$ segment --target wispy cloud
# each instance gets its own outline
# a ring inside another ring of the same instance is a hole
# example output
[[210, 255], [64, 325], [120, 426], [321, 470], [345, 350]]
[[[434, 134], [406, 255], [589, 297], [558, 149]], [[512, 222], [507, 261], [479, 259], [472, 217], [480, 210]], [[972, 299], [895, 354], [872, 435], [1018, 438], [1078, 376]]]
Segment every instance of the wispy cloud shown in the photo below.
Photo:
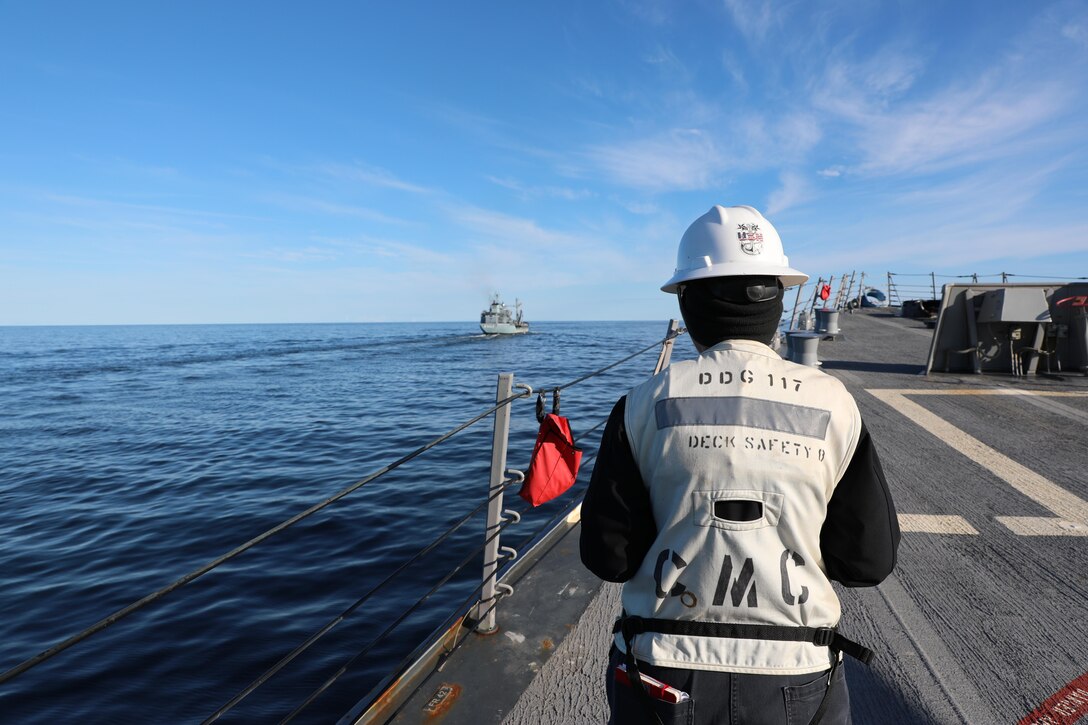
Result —
[[590, 148], [584, 156], [611, 180], [622, 185], [655, 191], [705, 189], [717, 183], [723, 168], [723, 154], [717, 142], [706, 132], [696, 129], [678, 129], [664, 134], [623, 144], [608, 144]]
[[729, 51], [723, 51], [722, 58], [722, 65], [725, 70], [732, 79], [738, 90], [747, 91], [749, 86], [743, 67], [734, 54]]
[[795, 171], [788, 171], [781, 174], [779, 187], [771, 193], [768, 199], [766, 211], [769, 217], [810, 199], [813, 195], [812, 187], [807, 178]]
[[364, 237], [363, 248], [369, 253], [400, 261], [409, 265], [428, 267], [438, 270], [449, 270], [458, 264], [458, 257], [454, 254], [427, 247], [422, 245], [386, 239], [380, 239], [369, 237]]
[[531, 246], [558, 248], [576, 247], [580, 244], [579, 237], [573, 234], [543, 228], [536, 221], [499, 212], [472, 206], [447, 206], [447, 212], [455, 222], [485, 239], [496, 240], [524, 247]]
[[1061, 35], [1075, 42], [1083, 48], [1088, 48], [1088, 25], [1081, 22], [1068, 22], [1061, 27]]
[[[599, 228], [574, 232], [549, 228], [535, 220], [472, 206], [451, 206], [444, 210], [451, 222], [464, 229], [474, 251], [473, 266], [485, 259], [489, 268], [531, 270], [533, 279], [528, 283], [542, 287], [580, 282], [584, 284], [597, 284], [614, 281], [617, 276], [629, 280], [647, 279], [648, 272], [643, 258], [631, 251], [640, 241], [648, 239], [644, 228], [632, 229], [614, 224]], [[569, 263], [577, 259], [576, 272]]]
[[138, 203], [84, 196], [42, 192], [29, 195], [33, 199], [64, 207], [79, 208], [97, 217], [114, 216], [119, 220], [145, 219], [153, 215], [159, 218], [174, 217], [202, 220], [209, 224], [218, 224], [223, 220], [265, 220], [258, 216], [216, 211], [205, 209]]
[[359, 183], [366, 185], [391, 189], [417, 194], [432, 193], [431, 189], [402, 180], [387, 170], [359, 162], [348, 164], [331, 162], [316, 165], [314, 169], [321, 174], [330, 178]]
[[643, 57], [644, 62], [653, 67], [665, 78], [671, 83], [687, 83], [691, 81], [692, 75], [684, 63], [672, 50], [665, 46], [659, 44]]
[[595, 172], [620, 185], [656, 193], [721, 188], [730, 177], [746, 172], [792, 166], [804, 161], [824, 137], [824, 130], [817, 116], [806, 112], [764, 114], [757, 110], [739, 110], [728, 116], [717, 115], [708, 119], [704, 128], [675, 129], [662, 133], [621, 143], [602, 144], [588, 149], [582, 156]]
[[1064, 110], [1069, 97], [1067, 90], [1057, 83], [1045, 83], [1029, 88], [1010, 88], [996, 85], [989, 79], [984, 79], [973, 87], [946, 91], [919, 103], [903, 106], [890, 113], [875, 115], [863, 121], [859, 133], [859, 145], [864, 154], [860, 171], [879, 174], [945, 169], [984, 159], [990, 160], [1017, 152], [1013, 143]]
[[893, 271], [930, 270], [961, 274], [990, 274], [996, 271], [1017, 272], [1013, 269], [999, 270], [985, 269], [988, 263], [1012, 260], [1027, 261], [1055, 255], [1088, 252], [1088, 224], [1057, 225], [1048, 228], [1046, 235], [1040, 235], [1039, 229], [1021, 224], [967, 227], [937, 225], [920, 229], [908, 219], [886, 218], [845, 229], [836, 228], [836, 235], [848, 234], [852, 239], [867, 240], [866, 244], [857, 244], [847, 249], [834, 244], [834, 240], [816, 245], [822, 250], [818, 256], [808, 253], [791, 258], [803, 268], [814, 264], [823, 269], [863, 269]]
[[671, 0], [619, 0], [619, 4], [635, 16], [652, 25], [663, 25], [668, 23], [671, 19], [674, 6]]
[[[865, 58], [847, 58], [847, 50], [839, 49], [810, 82], [812, 104], [834, 122], [843, 124], [843, 138], [852, 139], [859, 157], [851, 169], [869, 175], [912, 174], [948, 170], [984, 161], [990, 162], [1028, 153], [1061, 137], [1065, 130], [1055, 123], [1085, 102], [1083, 52], [1074, 52], [1084, 25], [1053, 10], [1043, 13], [1018, 36], [1010, 39], [1003, 50], [995, 50], [989, 64], [971, 75], [943, 74], [928, 66], [930, 53], [897, 37]], [[925, 77], [931, 82], [922, 86], [919, 79]]]
[[1066, 162], [1053, 161], [1013, 174], [994, 174], [988, 170], [966, 175], [958, 175], [942, 180], [928, 180], [897, 192], [894, 199], [894, 206], [922, 214], [932, 223], [951, 227], [958, 223], [967, 228], [994, 225], [1029, 216], [1031, 208], [1054, 176], [1065, 168]]
[[758, 40], [764, 39], [772, 29], [782, 24], [782, 20], [788, 9], [787, 5], [779, 4], [771, 0], [725, 0], [724, 4], [729, 12], [736, 27], [744, 34]]
[[119, 156], [105, 157], [100, 157], [84, 154], [77, 154], [74, 158], [79, 161], [97, 166], [100, 171], [148, 177], [163, 180], [181, 177], [177, 167], [136, 162]]
[[641, 201], [634, 201], [618, 196], [612, 196], [611, 199], [632, 214], [641, 215], [646, 215], [657, 214], [661, 212], [661, 208], [659, 204], [653, 202]]
[[386, 189], [414, 194], [434, 194], [436, 190], [404, 180], [386, 169], [360, 161], [343, 162], [332, 160], [328, 160], [311, 163], [290, 161], [267, 156], [260, 159], [261, 165], [276, 170], [290, 178], [301, 178], [309, 182], [336, 183], [347, 188], [360, 186], [381, 189]]
[[529, 185], [509, 177], [502, 178], [488, 175], [484, 178], [497, 185], [515, 192], [523, 199], [529, 199], [545, 197], [556, 198], [572, 201], [578, 201], [592, 198], [596, 196], [595, 192], [588, 189], [574, 189], [567, 187], [552, 186], [546, 185], [541, 186]]
[[402, 225], [413, 224], [407, 220], [396, 218], [373, 209], [316, 198], [298, 195], [281, 193], [258, 194], [257, 199], [265, 203], [293, 211], [312, 212], [337, 216], [355, 217], [361, 219], [385, 224]]
[[263, 250], [255, 253], [244, 254], [240, 256], [291, 264], [335, 261], [339, 256], [329, 249], [314, 247], [305, 247], [303, 248], [276, 248]]

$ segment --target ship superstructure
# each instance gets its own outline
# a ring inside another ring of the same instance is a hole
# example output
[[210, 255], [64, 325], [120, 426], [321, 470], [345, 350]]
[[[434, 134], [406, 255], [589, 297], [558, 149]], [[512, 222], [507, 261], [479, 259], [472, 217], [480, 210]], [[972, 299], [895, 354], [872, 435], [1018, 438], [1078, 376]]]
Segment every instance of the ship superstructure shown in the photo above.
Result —
[[526, 333], [529, 329], [529, 323], [522, 320], [522, 305], [520, 300], [515, 300], [514, 311], [503, 303], [498, 293], [491, 295], [489, 307], [480, 313], [480, 328], [486, 334], [498, 334], [502, 335]]

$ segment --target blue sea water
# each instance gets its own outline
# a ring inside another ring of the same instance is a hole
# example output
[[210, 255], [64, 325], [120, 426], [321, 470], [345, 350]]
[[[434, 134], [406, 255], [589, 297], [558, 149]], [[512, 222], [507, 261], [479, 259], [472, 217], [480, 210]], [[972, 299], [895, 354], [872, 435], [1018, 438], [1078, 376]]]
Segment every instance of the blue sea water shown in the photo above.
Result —
[[[538, 389], [566, 383], [662, 339], [667, 327], [663, 322], [535, 323], [530, 335], [490, 338], [468, 323], [67, 327], [0, 328], [0, 669], [5, 671], [310, 507], [492, 406], [499, 371]], [[486, 498], [492, 429], [489, 418], [285, 531], [0, 687], [0, 721], [18, 723], [200, 722]], [[225, 722], [278, 722], [367, 646], [372, 648], [297, 718], [296, 722], [333, 722], [369, 691], [479, 585], [480, 557], [375, 646], [373, 638], [483, 542], [483, 518], [479, 515], [221, 719]], [[657, 351], [653, 351], [564, 391], [560, 402], [577, 435], [603, 421], [616, 398], [652, 371]], [[508, 466], [526, 468], [537, 428], [532, 399], [514, 403]], [[533, 512], [503, 536], [517, 547], [571, 499], [571, 494]], [[599, 427], [581, 440], [589, 461], [599, 440]], [[690, 340], [681, 337], [675, 357], [692, 356]], [[509, 507], [526, 508], [515, 495]]]

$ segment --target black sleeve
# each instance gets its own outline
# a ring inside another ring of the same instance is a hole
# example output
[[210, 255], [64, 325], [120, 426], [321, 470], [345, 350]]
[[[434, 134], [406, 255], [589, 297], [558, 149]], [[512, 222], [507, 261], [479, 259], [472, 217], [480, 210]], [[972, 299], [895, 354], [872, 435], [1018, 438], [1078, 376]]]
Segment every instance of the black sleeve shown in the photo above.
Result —
[[895, 567], [900, 533], [894, 506], [877, 453], [863, 421], [858, 445], [847, 469], [829, 501], [827, 515], [821, 531], [820, 543], [827, 573], [830, 578], [848, 587], [873, 586], [884, 580]]
[[657, 534], [649, 495], [631, 451], [624, 424], [625, 396], [615, 405], [606, 424], [591, 478], [582, 504], [580, 546], [582, 561], [589, 570], [605, 581], [625, 582], [634, 576]]

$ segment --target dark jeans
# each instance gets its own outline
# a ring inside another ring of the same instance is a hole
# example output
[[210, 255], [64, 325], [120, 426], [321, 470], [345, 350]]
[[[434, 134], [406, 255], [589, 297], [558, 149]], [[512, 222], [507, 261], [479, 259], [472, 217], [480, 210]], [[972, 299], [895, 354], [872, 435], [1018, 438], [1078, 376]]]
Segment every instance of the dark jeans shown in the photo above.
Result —
[[[653, 706], [664, 725], [809, 725], [826, 692], [829, 701], [821, 721], [823, 725], [850, 725], [849, 695], [843, 666], [836, 667], [828, 693], [828, 672], [797, 675], [755, 675], [653, 666], [639, 661], [640, 671], [688, 693], [692, 699], [678, 704], [654, 701]], [[646, 709], [646, 704], [629, 685], [615, 682], [612, 674], [616, 666], [624, 661], [623, 655], [614, 646], [611, 651], [606, 686], [611, 715], [608, 725], [657, 725]]]

